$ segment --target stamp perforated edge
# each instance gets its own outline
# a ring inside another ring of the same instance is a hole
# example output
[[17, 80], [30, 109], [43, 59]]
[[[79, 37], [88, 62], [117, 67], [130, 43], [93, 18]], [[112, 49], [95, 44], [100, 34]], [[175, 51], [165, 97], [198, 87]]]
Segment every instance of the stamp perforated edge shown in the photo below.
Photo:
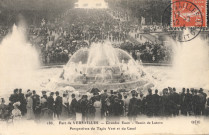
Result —
[[[208, 17], [207, 8], [207, 4], [208, 4], [207, 0], [203, 0], [205, 1], [204, 5], [205, 3], [205, 7], [206, 11], [205, 10], [206, 13], [205, 18], [201, 18], [205, 21], [205, 26], [201, 26], [204, 28], [207, 27], [207, 15]], [[173, 9], [173, 5], [172, 7], [173, 1], [173, 0], [170, 1], [171, 11], [171, 16], [170, 23], [172, 28], [177, 28], [179, 27], [174, 27], [173, 24], [173, 20], [172, 22], [173, 18], [173, 11], [172, 13]], [[194, 26], [189, 26], [191, 27], [186, 27], [189, 28], [197, 28]], [[194, 4], [194, 3], [193, 2], [193, 4]]]

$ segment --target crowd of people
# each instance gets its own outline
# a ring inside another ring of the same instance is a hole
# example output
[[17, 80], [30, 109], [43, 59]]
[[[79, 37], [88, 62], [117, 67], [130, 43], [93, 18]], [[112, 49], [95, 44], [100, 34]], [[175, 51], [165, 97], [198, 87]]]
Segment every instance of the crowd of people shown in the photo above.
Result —
[[42, 96], [38, 95], [35, 90], [27, 90], [26, 94], [22, 94], [22, 89], [15, 89], [13, 94], [10, 95], [9, 100], [9, 104], [5, 104], [5, 99], [1, 97], [0, 112], [0, 118], [4, 120], [19, 120], [25, 118], [28, 120], [33, 120], [37, 121], [46, 120], [52, 120], [55, 118], [66, 120], [69, 119], [74, 120], [78, 120], [79, 115], [82, 121], [89, 120], [101, 120], [105, 118], [108, 120], [114, 119], [115, 120], [120, 120], [120, 118], [127, 117], [131, 120], [136, 120], [137, 116], [160, 117], [174, 117], [179, 115], [188, 116], [209, 116], [209, 98], [207, 98], [207, 95], [201, 87], [199, 90], [193, 88], [189, 89], [183, 88], [181, 93], [177, 93], [175, 88], [168, 87], [163, 89], [162, 93], [158, 94], [157, 88], [153, 93], [152, 89], [148, 89], [147, 95], [145, 95], [141, 92], [134, 90], [127, 92], [124, 90], [112, 91], [114, 90], [106, 91], [108, 90], [101, 91], [97, 88], [93, 88], [90, 92], [92, 94], [78, 94], [65, 92], [61, 93], [57, 91], [55, 92], [50, 92], [42, 91]]
[[[61, 62], [67, 61], [68, 59], [61, 61], [61, 59], [56, 60], [56, 56], [53, 56], [52, 52], [57, 52], [55, 51], [60, 50], [60, 52], [62, 52], [66, 53], [71, 56], [74, 52], [83, 47], [89, 47], [92, 42], [97, 42], [103, 40], [109, 40], [112, 42], [116, 42], [118, 43], [122, 41], [125, 41], [127, 34], [126, 30], [123, 29], [119, 30], [117, 22], [109, 16], [108, 15], [104, 10], [99, 10], [74, 9], [76, 10], [71, 10], [63, 16], [61, 20], [63, 20], [60, 25], [60, 26], [62, 30], [61, 34], [59, 34], [59, 38], [51, 44], [47, 44], [46, 53], [42, 53], [47, 56], [44, 57], [46, 62], [48, 63], [56, 61]], [[80, 15], [78, 16], [74, 16], [78, 14]]]
[[[110, 11], [103, 10], [87, 9], [72, 9], [63, 16], [54, 20], [63, 20], [59, 21], [51, 22], [43, 26], [46, 30], [47, 37], [43, 39], [46, 41], [40, 44], [43, 45], [42, 52], [42, 59], [43, 63], [66, 63], [73, 54], [79, 49], [84, 47], [88, 47], [94, 42], [99, 42], [107, 40], [111, 42], [113, 46], [121, 48], [125, 50], [134, 54], [134, 52], [139, 51], [142, 56], [139, 58], [144, 62], [159, 62], [163, 61], [167, 62], [169, 61], [170, 53], [166, 47], [162, 44], [147, 42], [149, 43], [133, 43], [130, 38], [130, 33], [135, 31], [140, 28], [136, 25], [133, 25], [126, 21], [119, 21], [112, 16], [111, 17]], [[151, 56], [151, 59], [147, 58], [147, 57]], [[75, 15], [79, 14], [79, 16]], [[147, 46], [144, 48], [142, 47]]]
[[[159, 32], [161, 33], [167, 31], [168, 28], [169, 30], [169, 26], [155, 25], [157, 24], [149, 25], [143, 25], [139, 23], [134, 22], [135, 19], [130, 17], [130, 15], [127, 15], [127, 12], [121, 11], [118, 8], [117, 10], [109, 12], [114, 18], [122, 18], [117, 20], [121, 22], [122, 23], [128, 24], [129, 30], [129, 36], [132, 37], [129, 41], [124, 42], [117, 46], [116, 46], [129, 52], [135, 60], [138, 60], [147, 63], [170, 63], [171, 61], [171, 57], [173, 52], [172, 50], [172, 46], [163, 44], [163, 42], [165, 39], [165, 37], [159, 35], [154, 32]], [[133, 41], [134, 39], [138, 41], [134, 42]], [[124, 17], [126, 18], [124, 21]], [[151, 33], [155, 33], [154, 35]]]
[[[134, 25], [129, 19], [125, 19], [128, 21], [121, 21], [114, 17], [114, 15], [118, 15], [110, 9], [103, 9], [99, 10], [95, 9], [69, 9], [63, 14], [59, 16], [55, 16], [54, 19], [48, 20], [45, 18], [42, 19], [39, 24], [35, 25], [28, 25], [28, 34], [27, 34], [29, 42], [36, 47], [40, 54], [40, 59], [43, 64], [64, 63], [68, 62], [71, 56], [79, 49], [84, 47], [88, 47], [94, 42], [101, 42], [107, 40], [111, 42], [114, 46], [125, 50], [132, 54], [136, 60], [135, 52], [140, 52], [141, 56], [136, 58], [139, 60], [139, 58], [144, 62], [156, 62], [167, 61], [167, 57], [171, 56], [166, 49], [163, 44], [149, 43], [134, 43], [130, 37], [130, 33], [138, 31], [141, 29], [140, 25]], [[9, 31], [9, 27], [0, 27], [0, 34], [2, 39], [7, 35]], [[127, 14], [125, 18], [130, 18]], [[159, 45], [161, 47], [155, 47]]]

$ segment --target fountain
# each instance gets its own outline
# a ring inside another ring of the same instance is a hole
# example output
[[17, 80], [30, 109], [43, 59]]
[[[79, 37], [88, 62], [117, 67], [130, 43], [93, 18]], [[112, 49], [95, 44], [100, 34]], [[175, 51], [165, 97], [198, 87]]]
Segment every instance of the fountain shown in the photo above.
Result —
[[[209, 90], [209, 82], [208, 84], [209, 76], [209, 51], [208, 40], [205, 40], [200, 37], [202, 36], [199, 36], [190, 41], [184, 42], [179, 42], [174, 40], [170, 38], [167, 40], [171, 41], [169, 42], [172, 47], [173, 53], [172, 60], [172, 64], [170, 68], [166, 68], [162, 70], [158, 71], [156, 70], [154, 75], [161, 80], [160, 82], [156, 83], [155, 87], [158, 89], [162, 89], [168, 87], [175, 87], [177, 88], [177, 92], [181, 92], [183, 87], [188, 88], [195, 88], [197, 89], [202, 88], [208, 90]], [[154, 72], [153, 68], [152, 71], [150, 72]]]
[[[0, 63], [1, 67], [0, 72], [0, 89], [1, 95], [12, 93], [13, 88], [21, 88], [26, 91], [28, 89], [34, 89], [38, 91], [45, 90], [53, 91], [62, 90], [66, 87], [70, 86], [79, 91], [86, 91], [92, 88], [98, 88], [102, 90], [106, 89], [111, 90], [124, 89], [129, 90], [138, 88], [146, 92], [146, 90], [154, 85], [157, 89], [161, 90], [166, 87], [177, 87], [180, 92], [182, 87], [192, 87], [196, 88], [201, 87], [205, 89], [209, 89], [208, 81], [209, 79], [209, 50], [207, 41], [202, 40], [199, 36], [191, 41], [183, 43], [179, 43], [172, 40], [171, 42], [174, 48], [173, 62], [172, 67], [160, 66], [161, 67], [149, 66], [144, 67], [138, 63], [125, 51], [118, 48], [113, 48], [110, 42], [98, 43], [93, 43], [90, 48], [82, 48], [75, 53], [64, 67], [63, 69], [51, 67], [49, 68], [39, 68], [38, 52], [26, 41], [24, 32], [21, 28], [14, 26], [12, 33], [9, 33], [3, 40], [0, 45]], [[61, 75], [54, 73], [56, 72], [62, 72]]]
[[34, 80], [31, 79], [35, 77], [35, 70], [36, 72], [39, 67], [39, 56], [36, 50], [31, 44], [26, 41], [24, 27], [18, 26], [14, 25], [12, 30], [2, 41], [0, 45], [0, 66], [1, 64], [0, 71], [0, 89], [1, 95], [11, 93], [14, 88], [24, 88], [22, 89], [34, 88]]
[[146, 76], [144, 72], [139, 64], [135, 62], [135, 60], [125, 51], [118, 48], [113, 48], [110, 42], [104, 42], [102, 43], [93, 43], [90, 48], [83, 48], [79, 50], [73, 55], [69, 61], [65, 66], [63, 71], [61, 75], [62, 80], [58, 84], [59, 88], [61, 86], [65, 87], [66, 86], [71, 86], [76, 89], [83, 90], [87, 90], [95, 87], [101, 89], [133, 89], [141, 87], [142, 89], [150, 81], [144, 76]]
[[209, 89], [209, 51], [208, 40], [203, 40], [200, 36], [198, 37], [197, 37], [191, 41], [180, 43], [179, 43], [172, 41], [174, 53], [173, 62], [173, 70], [172, 68], [173, 74], [172, 73], [173, 78], [173, 81], [175, 86], [192, 88], [198, 88], [203, 87], [201, 88]]

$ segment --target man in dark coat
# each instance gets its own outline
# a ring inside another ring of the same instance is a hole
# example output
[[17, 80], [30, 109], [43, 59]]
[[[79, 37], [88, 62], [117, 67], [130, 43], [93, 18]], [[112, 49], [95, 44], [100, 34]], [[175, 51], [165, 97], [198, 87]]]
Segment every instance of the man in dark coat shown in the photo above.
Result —
[[166, 87], [164, 90], [163, 88], [163, 96], [161, 97], [161, 101], [160, 101], [162, 105], [161, 108], [161, 115], [164, 116], [169, 116], [170, 114], [170, 109], [169, 111], [170, 107], [169, 109], [170, 105], [170, 101], [169, 97], [168, 90]]
[[40, 102], [40, 96], [36, 94], [36, 92], [37, 91], [33, 90], [33, 96], [32, 94], [33, 104], [33, 111], [35, 115], [35, 118], [38, 119], [40, 115], [41, 111]]
[[20, 104], [19, 108], [21, 112], [22, 116], [24, 116], [25, 115], [27, 111], [26, 107], [27, 103], [24, 95], [22, 92], [22, 89], [19, 89], [18, 98], [20, 102]]
[[158, 91], [156, 88], [155, 93], [155, 95], [154, 93], [152, 97], [153, 99], [153, 110], [154, 116], [158, 116], [159, 114], [160, 103], [159, 105], [160, 101], [160, 96], [158, 95]]
[[72, 115], [72, 119], [75, 120], [76, 118], [76, 111], [78, 103], [75, 97], [75, 94], [73, 94], [71, 95], [72, 99], [70, 106], [71, 110], [70, 108]]
[[101, 94], [101, 101], [102, 105], [101, 112], [101, 116], [102, 118], [106, 115], [107, 109], [108, 108], [106, 102], [106, 101], [108, 97], [107, 90], [104, 90], [104, 93]]
[[59, 120], [59, 118], [62, 112], [62, 97], [59, 96], [59, 92], [57, 90], [56, 92], [55, 95], [56, 93], [55, 106], [55, 112]]
[[113, 90], [111, 90], [111, 94], [109, 98], [110, 102], [110, 103], [114, 103], [114, 100], [115, 96]]
[[137, 106], [137, 101], [138, 103], [135, 93], [132, 93], [132, 98], [130, 100], [128, 110], [128, 116], [131, 121], [135, 121], [137, 116], [138, 109]]
[[49, 110], [49, 119], [53, 119], [54, 107], [54, 100], [53, 95], [54, 97], [54, 92], [51, 92], [49, 97], [47, 99], [47, 107]]
[[[118, 107], [119, 111], [120, 115], [119, 113], [120, 116], [123, 115], [124, 109], [124, 101], [122, 99], [122, 95], [120, 94], [118, 94], [118, 98], [119, 108]], [[116, 101], [116, 100], [115, 99], [115, 101]]]
[[202, 88], [201, 87], [199, 91], [200, 101], [200, 110], [203, 116], [205, 113], [205, 107], [207, 95], [208, 94], [204, 93]]
[[187, 115], [186, 107], [187, 107], [185, 100], [185, 95], [186, 97], [185, 91], [185, 87], [184, 89], [183, 87], [182, 92], [180, 96], [181, 100], [180, 102], [181, 106], [181, 114], [183, 115]]
[[189, 93], [189, 89], [187, 89], [187, 93], [185, 95], [185, 101], [186, 107], [186, 111], [190, 116], [192, 113], [192, 94]]
[[173, 92], [171, 96], [171, 99], [173, 103], [173, 109], [172, 110], [174, 111], [172, 112], [174, 116], [179, 115], [180, 101], [180, 96], [177, 92], [176, 94], [176, 88], [173, 88]]
[[153, 100], [152, 90], [150, 89], [148, 89], [148, 95], [146, 97], [146, 109], [147, 107], [146, 114], [148, 116], [153, 116], [154, 111], [153, 110], [153, 106], [154, 108], [153, 103], [154, 105]]
[[83, 95], [81, 99], [80, 106], [81, 111], [82, 115], [82, 119], [83, 121], [87, 120], [87, 111], [88, 107], [87, 109], [88, 105], [88, 102], [87, 97], [88, 99], [87, 95]]
[[108, 108], [110, 118], [112, 116], [114, 116], [114, 112], [113, 105], [115, 101], [116, 96], [115, 95], [113, 91], [114, 90], [111, 90], [111, 94], [109, 98], [108, 99], [108, 100], [110, 104]]
[[112, 106], [113, 106], [113, 118], [119, 120], [120, 117], [122, 113], [121, 110], [122, 112], [121, 107], [123, 106], [119, 99], [116, 97], [114, 102]]
[[14, 103], [19, 101], [18, 89], [14, 89], [14, 93], [9, 97], [9, 102], [10, 100], [11, 104], [15, 104]]
[[194, 95], [192, 99], [193, 101], [192, 100], [193, 106], [194, 115], [198, 115], [197, 116], [201, 114], [200, 105], [200, 98], [197, 93], [197, 90], [194, 90]]

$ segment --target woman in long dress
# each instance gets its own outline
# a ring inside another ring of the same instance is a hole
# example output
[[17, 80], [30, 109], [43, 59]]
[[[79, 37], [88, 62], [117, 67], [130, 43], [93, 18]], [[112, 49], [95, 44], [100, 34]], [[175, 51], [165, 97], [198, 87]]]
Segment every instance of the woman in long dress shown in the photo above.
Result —
[[101, 101], [99, 97], [97, 97], [95, 103], [94, 101], [94, 106], [96, 110], [95, 114], [95, 118], [96, 120], [100, 120], [101, 118]]
[[27, 103], [27, 120], [35, 119], [34, 118], [33, 105], [32, 93], [30, 93], [28, 94]]
[[69, 99], [68, 95], [64, 93], [63, 96], [63, 103], [61, 104], [63, 104], [62, 108], [61, 119], [65, 119], [68, 118], [69, 112], [68, 114], [69, 106]]

